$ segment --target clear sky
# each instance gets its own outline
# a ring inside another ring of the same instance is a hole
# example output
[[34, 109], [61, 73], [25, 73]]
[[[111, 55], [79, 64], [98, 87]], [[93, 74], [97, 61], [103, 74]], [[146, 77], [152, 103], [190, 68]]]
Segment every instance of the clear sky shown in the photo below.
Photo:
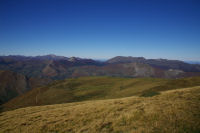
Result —
[[37, 55], [54, 54], [68, 56], [75, 56], [87, 58], [95, 58], [104, 59], [120, 55], [123, 56], [142, 56], [148, 58], [165, 58], [170, 59], [193, 60], [200, 61], [200, 0], [0, 0], [0, 55]]

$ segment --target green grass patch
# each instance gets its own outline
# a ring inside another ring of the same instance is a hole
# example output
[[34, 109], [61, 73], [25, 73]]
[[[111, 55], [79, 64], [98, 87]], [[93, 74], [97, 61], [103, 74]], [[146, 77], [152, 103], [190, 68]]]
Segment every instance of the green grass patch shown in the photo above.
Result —
[[148, 90], [150, 91], [146, 91], [141, 94], [141, 97], [150, 97], [161, 94], [159, 92]]

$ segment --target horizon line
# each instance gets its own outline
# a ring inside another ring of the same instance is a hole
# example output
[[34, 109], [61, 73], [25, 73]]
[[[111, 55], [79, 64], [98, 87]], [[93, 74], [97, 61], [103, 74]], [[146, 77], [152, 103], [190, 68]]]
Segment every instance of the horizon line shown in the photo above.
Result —
[[162, 58], [147, 58], [143, 56], [135, 56], [127, 55], [129, 56], [118, 55], [110, 57], [105, 58], [89, 57], [72, 56], [59, 55], [55, 54], [44, 54], [40, 55], [42, 54], [34, 55], [30, 55], [14, 54], [6, 54], [8, 55], [3, 54], [1, 55], [0, 53], [0, 56], [18, 56], [31, 57], [46, 56], [57, 56], [69, 58], [75, 57], [76, 58], [88, 59], [99, 60], [103, 61], [111, 59], [117, 57], [128, 57], [143, 58], [148, 60], [152, 59], [159, 60], [163, 59], [164, 60], [174, 60], [181, 61], [189, 63], [193, 63], [197, 62], [195, 63], [200, 63], [200, 60], [194, 60], [188, 59], [186, 60], [182, 59], [178, 59]]

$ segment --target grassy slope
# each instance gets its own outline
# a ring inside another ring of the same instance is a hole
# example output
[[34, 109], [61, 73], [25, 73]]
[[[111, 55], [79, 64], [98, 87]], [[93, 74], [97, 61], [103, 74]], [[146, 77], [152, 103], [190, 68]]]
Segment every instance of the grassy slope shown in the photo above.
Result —
[[0, 70], [0, 105], [3, 104], [11, 99], [24, 93], [28, 91], [33, 88], [44, 86], [48, 84], [52, 80], [48, 79], [31, 78], [33, 77], [29, 78], [21, 74], [7, 70], [4, 71]]
[[169, 80], [163, 84], [162, 84], [158, 86], [153, 87], [149, 89], [145, 90], [141, 93], [141, 96], [148, 96], [155, 95], [159, 93], [161, 91], [171, 90], [179, 88], [191, 87], [196, 86], [200, 86], [200, 77], [191, 77], [187, 78], [173, 79]]
[[83, 77], [81, 78], [73, 79], [69, 79], [61, 81], [57, 81], [45, 87], [34, 89], [25, 94], [13, 99], [7, 103], [3, 105], [4, 110], [17, 108], [36, 105], [44, 105], [62, 103], [70, 102], [74, 102], [88, 100], [106, 99], [115, 98], [125, 97], [129, 96], [138, 95], [145, 90], [162, 84], [167, 81], [162, 79], [142, 78], [135, 79], [133, 78], [123, 78], [101, 77]]
[[139, 97], [135, 96], [126, 98], [107, 100], [88, 101], [84, 102], [62, 104], [30, 107], [23, 108], [12, 111], [5, 112], [0, 114], [0, 132], [29, 132], [27, 133], [36, 132], [57, 132], [61, 133], [68, 132], [81, 132], [102, 133], [106, 132], [121, 133], [160, 133], [158, 132], [167, 133], [200, 133], [200, 87], [196, 87], [174, 90], [167, 91], [153, 97]]
[[84, 78], [73, 79], [69, 79], [62, 81], [57, 81], [50, 85], [45, 87], [41, 88], [34, 89], [27, 93], [19, 97], [15, 98], [9, 102], [3, 105], [3, 110], [8, 110], [23, 107], [38, 105], [59, 104], [57, 103], [75, 102], [89, 100], [105, 99], [118, 98], [127, 97], [136, 95], [141, 96], [151, 96], [159, 94], [159, 90], [166, 90], [180, 88], [195, 86], [200, 85], [200, 77], [187, 78], [183, 79], [171, 80], [162, 79], [148, 78], [123, 78], [101, 77], [82, 77]]

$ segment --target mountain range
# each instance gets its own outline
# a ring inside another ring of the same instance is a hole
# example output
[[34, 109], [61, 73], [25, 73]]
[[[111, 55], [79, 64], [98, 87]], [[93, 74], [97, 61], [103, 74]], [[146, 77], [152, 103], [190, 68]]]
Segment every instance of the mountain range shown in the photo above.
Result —
[[0, 56], [0, 70], [8, 70], [16, 72], [25, 75], [29, 77], [41, 78], [58, 79], [62, 79], [74, 77], [89, 76], [109, 76], [132, 77], [147, 77], [170, 78], [175, 78], [192, 76], [196, 75], [200, 75], [200, 65], [196, 64], [191, 64], [176, 60], [158, 59], [146, 59], [142, 57], [128, 57], [118, 56], [108, 60], [104, 61], [104, 62], [91, 59], [87, 59], [75, 57], [68, 58], [68, 57], [52, 55], [47, 55], [43, 56]]

